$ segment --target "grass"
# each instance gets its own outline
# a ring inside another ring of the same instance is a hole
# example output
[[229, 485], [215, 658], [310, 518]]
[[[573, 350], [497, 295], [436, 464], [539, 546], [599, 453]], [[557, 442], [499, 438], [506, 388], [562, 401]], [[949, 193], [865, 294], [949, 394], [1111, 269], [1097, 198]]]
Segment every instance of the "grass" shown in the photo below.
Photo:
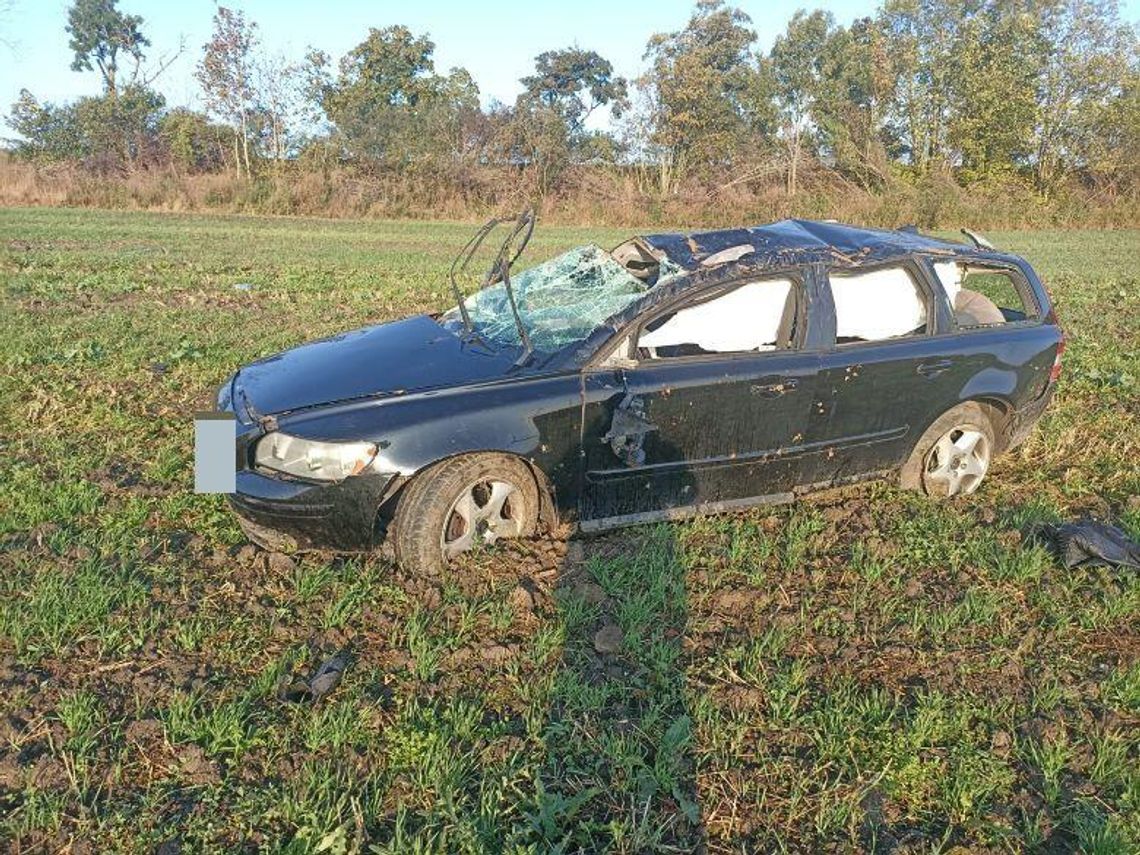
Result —
[[[90, 850], [144, 852], [175, 840], [187, 851], [383, 852], [806, 851], [862, 849], [1131, 852], [1140, 847], [1140, 582], [1134, 572], [1065, 571], [1021, 536], [1033, 523], [1097, 512], [1140, 534], [1140, 233], [1034, 232], [990, 235], [998, 244], [1027, 255], [1049, 283], [1070, 339], [1061, 391], [1039, 428], [970, 501], [939, 505], [879, 484], [821, 495], [793, 506], [639, 529], [571, 544], [526, 543], [481, 554], [437, 585], [403, 575], [378, 557], [311, 556], [271, 565], [248, 547], [220, 499], [191, 494], [191, 417], [232, 367], [309, 338], [447, 304], [448, 255], [471, 231], [467, 225], [186, 216], [37, 209], [1, 210], [0, 437], [0, 839], [15, 851], [55, 850], [85, 842]], [[277, 682], [346, 647], [354, 657], [340, 688], [316, 706], [277, 701]], [[553, 227], [536, 235], [534, 257], [590, 240], [612, 246], [620, 233]], [[617, 653], [598, 654], [594, 635], [611, 624], [621, 631]], [[515, 586], [526, 575], [534, 605]]]

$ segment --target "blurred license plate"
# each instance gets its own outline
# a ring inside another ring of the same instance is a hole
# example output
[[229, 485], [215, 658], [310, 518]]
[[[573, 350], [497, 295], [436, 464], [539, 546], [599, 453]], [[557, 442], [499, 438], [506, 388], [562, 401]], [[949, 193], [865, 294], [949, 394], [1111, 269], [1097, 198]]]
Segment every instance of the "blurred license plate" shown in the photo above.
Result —
[[236, 488], [235, 453], [236, 421], [233, 413], [220, 411], [195, 414], [195, 493], [233, 493]]

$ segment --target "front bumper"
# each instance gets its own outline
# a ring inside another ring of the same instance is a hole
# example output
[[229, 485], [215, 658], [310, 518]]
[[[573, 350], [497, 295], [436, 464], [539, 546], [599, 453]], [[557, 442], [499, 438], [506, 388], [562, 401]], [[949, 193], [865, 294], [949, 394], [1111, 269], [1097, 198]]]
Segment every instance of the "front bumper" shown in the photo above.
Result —
[[[237, 491], [229, 495], [229, 504], [242, 521], [253, 524], [244, 528], [256, 540], [275, 540], [274, 535], [298, 549], [340, 549], [351, 552], [376, 546], [376, 515], [396, 475], [384, 474], [360, 474], [339, 483], [320, 484], [276, 478], [250, 470], [237, 472]], [[261, 534], [258, 529], [268, 529], [267, 534]]]
[[377, 545], [377, 513], [396, 477], [394, 474], [361, 474], [335, 484], [318, 484], [270, 476], [247, 468], [236, 473], [236, 493], [229, 494], [229, 501], [247, 533], [262, 545], [278, 547], [284, 545], [297, 549], [332, 549], [344, 551], [368, 550]]
[[326, 549], [345, 551], [369, 550], [378, 545], [378, 514], [380, 507], [400, 481], [396, 474], [370, 472], [354, 476], [337, 483], [316, 483], [265, 472], [254, 468], [253, 450], [257, 442], [270, 429], [237, 393], [235, 373], [222, 385], [217, 394], [217, 410], [234, 412], [238, 425], [235, 448], [236, 492], [227, 495], [229, 502], [248, 536], [262, 546], [303, 550]]

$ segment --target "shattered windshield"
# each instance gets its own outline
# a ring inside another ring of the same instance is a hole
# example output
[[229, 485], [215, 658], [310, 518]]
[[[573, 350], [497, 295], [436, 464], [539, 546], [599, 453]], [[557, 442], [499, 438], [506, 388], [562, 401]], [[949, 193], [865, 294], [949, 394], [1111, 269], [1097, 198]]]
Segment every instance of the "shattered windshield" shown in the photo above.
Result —
[[[527, 270], [511, 276], [510, 280], [522, 321], [536, 350], [551, 352], [584, 339], [607, 319], [643, 295], [649, 287], [595, 244], [574, 249]], [[464, 299], [474, 329], [484, 338], [501, 345], [513, 346], [522, 344], [511, 310], [505, 285], [501, 281]], [[457, 306], [445, 313], [439, 320], [445, 327], [457, 332], [463, 329], [462, 318]]]

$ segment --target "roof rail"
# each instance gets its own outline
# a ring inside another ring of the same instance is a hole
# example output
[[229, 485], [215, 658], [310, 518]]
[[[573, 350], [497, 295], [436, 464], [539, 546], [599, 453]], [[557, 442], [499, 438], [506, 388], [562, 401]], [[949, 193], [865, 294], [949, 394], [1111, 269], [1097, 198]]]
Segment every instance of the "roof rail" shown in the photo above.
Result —
[[995, 247], [991, 242], [981, 235], [967, 228], [961, 228], [961, 233], [970, 239], [976, 248], [994, 251]]

